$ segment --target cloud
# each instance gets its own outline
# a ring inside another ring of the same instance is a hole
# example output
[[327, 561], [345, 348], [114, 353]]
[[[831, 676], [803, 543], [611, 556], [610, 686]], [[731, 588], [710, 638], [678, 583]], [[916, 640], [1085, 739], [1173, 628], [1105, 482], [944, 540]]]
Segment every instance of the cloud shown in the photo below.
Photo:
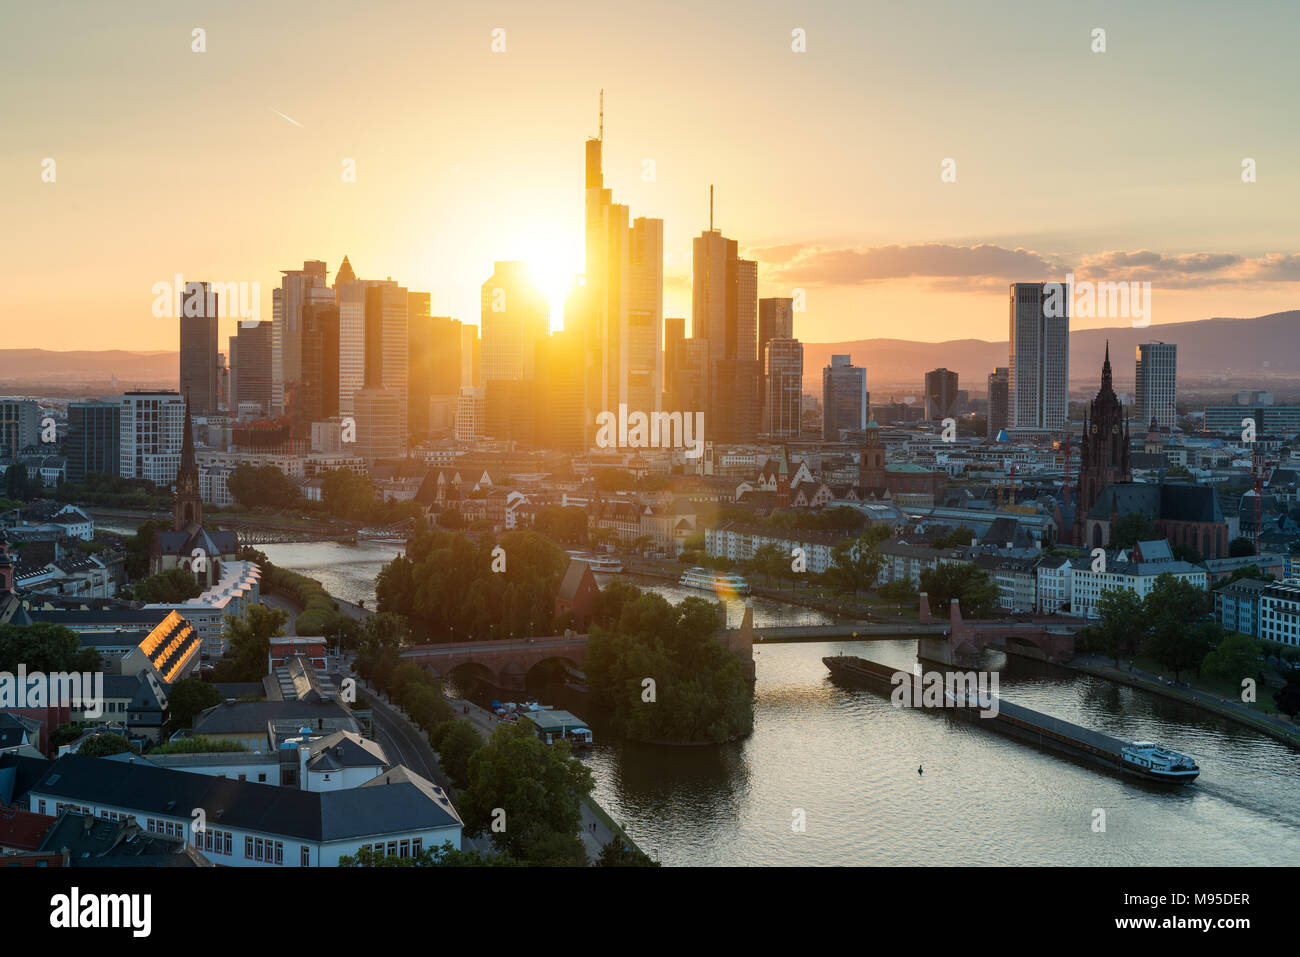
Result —
[[1019, 248], [1011, 249], [990, 243], [974, 245], [929, 243], [858, 248], [840, 248], [815, 244], [791, 244], [746, 248], [744, 255], [759, 260], [761, 279], [791, 285], [854, 286], [893, 281], [921, 281], [934, 290], [949, 292], [1002, 289], [1010, 282], [1062, 280], [1069, 271], [1077, 278], [1098, 281], [1147, 281], [1170, 288], [1196, 288], [1205, 286], [1299, 281], [1300, 277], [1300, 254], [1273, 253], [1254, 258], [1224, 252], [1198, 252], [1168, 255], [1150, 250], [1110, 250], [1082, 255], [1075, 264], [1060, 255]]

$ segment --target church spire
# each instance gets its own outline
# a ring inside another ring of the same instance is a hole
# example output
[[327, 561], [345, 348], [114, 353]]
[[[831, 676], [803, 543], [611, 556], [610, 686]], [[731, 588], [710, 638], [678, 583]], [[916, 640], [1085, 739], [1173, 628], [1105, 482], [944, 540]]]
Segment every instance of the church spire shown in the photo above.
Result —
[[185, 410], [180, 467], [180, 472], [183, 473], [189, 470], [196, 470], [195, 457], [192, 435], [192, 423], [189, 396], [187, 390], [185, 398]]
[[1113, 391], [1112, 384], [1112, 372], [1109, 354], [1109, 341], [1106, 340], [1105, 356], [1102, 371], [1101, 392]]
[[202, 504], [193, 441], [192, 421], [188, 393], [185, 400], [185, 408], [181, 457], [176, 479], [176, 487], [173, 506], [173, 530], [187, 529], [192, 525], [202, 525]]

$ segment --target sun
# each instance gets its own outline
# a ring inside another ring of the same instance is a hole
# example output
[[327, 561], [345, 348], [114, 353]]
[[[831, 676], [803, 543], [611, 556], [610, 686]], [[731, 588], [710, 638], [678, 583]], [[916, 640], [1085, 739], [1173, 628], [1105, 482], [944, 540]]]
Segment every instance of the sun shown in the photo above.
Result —
[[574, 253], [561, 242], [542, 236], [529, 236], [516, 245], [520, 252], [518, 258], [527, 264], [534, 283], [547, 299], [551, 308], [551, 326], [552, 330], [561, 328], [565, 301], [572, 289], [576, 279], [583, 269], [581, 252]]

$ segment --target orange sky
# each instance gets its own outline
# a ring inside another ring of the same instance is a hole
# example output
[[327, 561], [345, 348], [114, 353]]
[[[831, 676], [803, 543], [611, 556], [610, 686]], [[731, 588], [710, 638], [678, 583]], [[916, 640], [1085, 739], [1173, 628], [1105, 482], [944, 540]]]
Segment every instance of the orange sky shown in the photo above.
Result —
[[[1009, 2], [996, 12], [956, 3], [884, 12], [836, 1], [810, 13], [781, 3], [610, 5], [497, 3], [489, 10], [435, 10], [428, 3], [232, 2], [227, 4], [25, 5], [0, 12], [5, 88], [0, 174], [8, 227], [0, 236], [0, 347], [175, 349], [175, 323], [151, 315], [152, 287], [180, 272], [188, 279], [261, 283], [263, 319], [280, 270], [324, 258], [332, 274], [346, 253], [361, 277], [391, 277], [432, 295], [434, 312], [477, 322], [479, 288], [497, 259], [533, 259], [558, 284], [582, 266], [582, 146], [596, 128], [597, 91], [606, 89], [606, 183], [632, 213], [665, 220], [665, 315], [689, 315], [689, 240], [707, 226], [709, 183], [717, 184], [716, 224], [760, 261], [760, 295], [807, 294], [795, 334], [810, 342], [874, 337], [1006, 339], [1006, 282], [1080, 277], [1153, 283], [1153, 323], [1275, 312], [1298, 306], [1294, 211], [1300, 208], [1300, 135], [1281, 105], [1294, 99], [1294, 9], [1249, 18], [1196, 3], [1136, 10], [1105, 2], [1086, 12]], [[1108, 28], [1107, 52], [1088, 47], [1097, 19]], [[1242, 183], [1241, 161], [1256, 160], [1257, 182]], [[791, 50], [792, 29], [805, 30], [806, 53]], [[944, 159], [955, 159], [956, 182], [941, 181]], [[491, 52], [495, 28], [505, 29], [505, 52]], [[43, 159], [55, 160], [55, 182], [42, 182]], [[1116, 319], [1076, 319], [1075, 328], [1117, 323]], [[193, 52], [193, 29], [204, 29], [205, 52]], [[356, 182], [341, 177], [345, 161], [355, 161]]]

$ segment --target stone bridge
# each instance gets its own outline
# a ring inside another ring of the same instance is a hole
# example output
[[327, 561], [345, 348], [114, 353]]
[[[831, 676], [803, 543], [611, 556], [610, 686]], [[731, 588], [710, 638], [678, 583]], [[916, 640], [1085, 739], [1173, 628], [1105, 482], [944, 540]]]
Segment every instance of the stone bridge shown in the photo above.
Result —
[[[1028, 656], [1054, 662], [1066, 662], [1074, 656], [1075, 636], [1085, 623], [1082, 619], [1060, 616], [1027, 616], [1003, 620], [963, 620], [958, 599], [952, 599], [948, 627], [943, 636], [920, 638], [917, 651], [921, 657], [946, 664], [958, 664], [961, 658], [977, 653], [990, 646], [998, 647], [1011, 653], [1026, 654], [1029, 646], [1037, 650]], [[919, 595], [919, 623], [926, 624], [937, 622], [930, 610], [927, 593]]]
[[[588, 635], [570, 632], [559, 636], [490, 640], [413, 646], [401, 652], [401, 659], [418, 665], [442, 677], [448, 677], [454, 670], [467, 668], [475, 675], [500, 689], [523, 690], [528, 673], [535, 667], [549, 661], [558, 661], [581, 671], [587, 656]], [[752, 610], [747, 608], [741, 628], [720, 633], [716, 639], [725, 648], [740, 657], [748, 669], [751, 680], [754, 675], [752, 652], [753, 640]]]

